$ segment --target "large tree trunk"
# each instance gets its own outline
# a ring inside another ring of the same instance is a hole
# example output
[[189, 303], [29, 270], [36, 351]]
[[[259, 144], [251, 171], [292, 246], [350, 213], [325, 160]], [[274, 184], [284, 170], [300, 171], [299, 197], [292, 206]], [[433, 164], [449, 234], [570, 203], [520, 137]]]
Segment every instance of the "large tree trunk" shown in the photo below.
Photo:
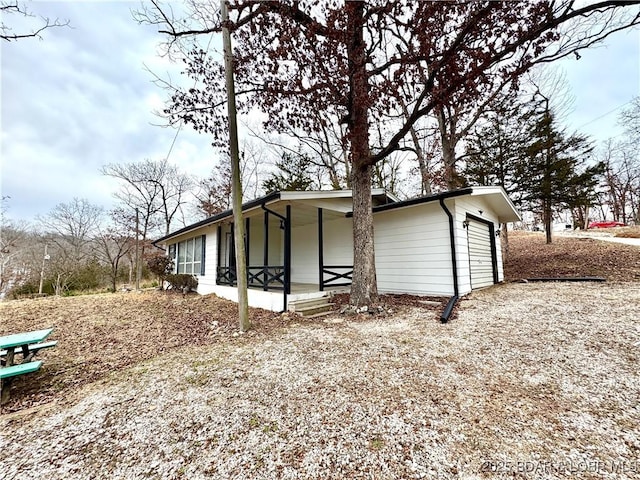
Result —
[[419, 167], [421, 178], [421, 195], [431, 195], [432, 193], [430, 174], [429, 168], [423, 153], [423, 149], [417, 150], [417, 159]]
[[353, 279], [351, 289], [350, 303], [357, 306], [369, 305], [376, 302], [378, 297], [375, 264], [374, 235], [371, 192], [371, 167], [359, 168], [354, 167], [352, 171], [353, 203], [353, 243], [354, 249], [353, 253], [354, 263]]
[[543, 202], [543, 219], [547, 244], [552, 244], [552, 208], [551, 203], [548, 199]]
[[[421, 195], [431, 195], [432, 193], [430, 173], [429, 166], [424, 153], [421, 142], [416, 130], [415, 126], [412, 126], [409, 131], [413, 142], [421, 177]], [[401, 96], [399, 100], [405, 119], [408, 119], [410, 115], [404, 101]]]
[[507, 223], [502, 223], [501, 226], [501, 242], [503, 253], [503, 261], [504, 263], [507, 259], [509, 255], [509, 244], [508, 227]]
[[445, 113], [443, 106], [437, 107], [437, 116], [440, 135], [444, 168], [444, 175], [448, 190], [453, 190], [459, 187], [460, 183], [456, 168], [456, 162], [455, 147], [457, 140], [455, 137], [455, 122], [453, 118], [448, 118]]
[[348, 120], [351, 158], [352, 163], [351, 176], [351, 184], [353, 191], [353, 253], [354, 265], [350, 301], [352, 305], [362, 306], [377, 302], [377, 287], [375, 265], [373, 221], [371, 190], [371, 179], [372, 169], [370, 163], [368, 115], [369, 95], [366, 65], [366, 47], [363, 36], [364, 20], [364, 2], [350, 0], [345, 7], [348, 18], [349, 39], [352, 40], [346, 45], [349, 64], [350, 97], [348, 106], [349, 116]]

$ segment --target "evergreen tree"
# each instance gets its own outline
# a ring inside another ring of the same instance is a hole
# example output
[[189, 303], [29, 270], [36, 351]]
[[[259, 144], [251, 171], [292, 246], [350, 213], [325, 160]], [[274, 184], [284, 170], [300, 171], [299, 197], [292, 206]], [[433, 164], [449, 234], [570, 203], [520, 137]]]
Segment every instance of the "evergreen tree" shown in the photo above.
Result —
[[[523, 108], [521, 103], [516, 102], [513, 94], [507, 93], [497, 98], [492, 104], [489, 111], [484, 116], [484, 123], [474, 130], [467, 142], [465, 157], [465, 168], [462, 175], [466, 184], [473, 185], [498, 185], [504, 188], [507, 193], [517, 206], [520, 206], [522, 195], [517, 177], [519, 165], [525, 158], [523, 154], [527, 143], [527, 136], [522, 127], [523, 120], [518, 111]], [[504, 257], [508, 256], [509, 250], [509, 242], [507, 225], [503, 223], [501, 242]]]
[[272, 173], [270, 177], [263, 182], [263, 189], [268, 193], [278, 191], [303, 191], [312, 189], [314, 182], [310, 175], [310, 169], [312, 165], [311, 159], [307, 156], [303, 154], [294, 156], [288, 153], [284, 153], [279, 161], [276, 162], [277, 172]]
[[473, 132], [467, 143], [465, 158], [466, 164], [463, 174], [467, 183], [471, 185], [501, 185], [517, 205], [521, 196], [517, 174], [520, 165], [523, 161], [523, 153], [526, 148], [528, 139], [526, 132], [523, 128], [523, 117], [517, 113], [523, 105], [513, 102], [511, 97], [507, 96], [492, 105], [491, 109], [485, 116], [485, 122]]
[[588, 206], [592, 199], [599, 175], [602, 171], [602, 165], [585, 166], [593, 147], [585, 136], [574, 134], [568, 137], [565, 132], [559, 129], [555, 116], [550, 108], [548, 99], [537, 92], [538, 99], [528, 117], [529, 123], [527, 130], [530, 139], [526, 151], [526, 162], [521, 163], [516, 173], [523, 196], [522, 200], [541, 213], [545, 227], [547, 244], [552, 242], [551, 231], [553, 210], [557, 208], [575, 208]]

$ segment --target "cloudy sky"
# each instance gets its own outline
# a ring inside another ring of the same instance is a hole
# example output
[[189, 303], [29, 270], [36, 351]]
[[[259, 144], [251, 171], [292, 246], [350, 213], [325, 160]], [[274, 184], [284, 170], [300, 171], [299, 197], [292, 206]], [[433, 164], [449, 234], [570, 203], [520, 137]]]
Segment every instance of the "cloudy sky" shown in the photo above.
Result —
[[[9, 214], [12, 218], [30, 220], [51, 210], [56, 204], [80, 197], [109, 208], [117, 185], [99, 173], [100, 166], [111, 163], [164, 158], [175, 136], [175, 130], [153, 126], [160, 121], [152, 112], [161, 108], [166, 94], [152, 82], [153, 76], [145, 70], [145, 65], [158, 74], [169, 72], [175, 76], [179, 69], [158, 56], [158, 43], [161, 39], [155, 28], [141, 26], [132, 20], [131, 10], [139, 8], [140, 2], [117, 1], [107, 2], [40, 2], [30, 3], [30, 8], [39, 15], [70, 20], [72, 28], [50, 29], [43, 34], [43, 40], [26, 39], [16, 42], [0, 44], [1, 66], [1, 166], [1, 194], [9, 197]], [[601, 139], [621, 134], [615, 116], [632, 98], [640, 93], [640, 32], [620, 32], [602, 47], [584, 52], [580, 61], [573, 57], [561, 64], [575, 99], [574, 110], [567, 119], [568, 127]], [[206, 138], [185, 127], [178, 136], [169, 159], [194, 175], [205, 176], [210, 172], [215, 156]]]
[[[2, 196], [9, 195], [9, 215], [13, 218], [31, 219], [40, 214], [46, 214], [56, 204], [69, 201], [74, 197], [87, 198], [94, 203], [109, 207], [118, 184], [98, 172], [105, 164], [137, 161], [145, 158], [160, 159], [166, 156], [176, 133], [174, 129], [154, 126], [162, 122], [153, 112], [162, 108], [166, 93], [152, 83], [153, 77], [144, 66], [162, 76], [168, 72], [179, 79], [179, 68], [158, 56], [157, 44], [161, 39], [155, 28], [139, 26], [132, 18], [131, 10], [139, 7], [141, 3], [120, 1], [91, 3], [73, 2], [39, 2], [30, 4], [31, 11], [52, 18], [69, 19], [72, 27], [46, 30], [42, 40], [26, 39], [2, 45], [1, 122]], [[210, 172], [214, 154], [207, 139], [185, 127], [179, 134], [169, 159], [192, 173], [203, 177]]]

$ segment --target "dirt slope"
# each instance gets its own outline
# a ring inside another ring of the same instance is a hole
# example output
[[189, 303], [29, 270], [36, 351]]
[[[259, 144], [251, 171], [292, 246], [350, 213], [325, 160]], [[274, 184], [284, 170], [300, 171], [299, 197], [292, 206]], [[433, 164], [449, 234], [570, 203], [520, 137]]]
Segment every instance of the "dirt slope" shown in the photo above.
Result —
[[524, 278], [541, 277], [575, 277], [596, 276], [605, 277], [608, 281], [625, 282], [640, 282], [640, 247], [611, 243], [589, 238], [555, 237], [552, 244], [546, 245], [543, 233], [509, 232], [509, 250], [505, 263], [505, 281], [517, 281]]

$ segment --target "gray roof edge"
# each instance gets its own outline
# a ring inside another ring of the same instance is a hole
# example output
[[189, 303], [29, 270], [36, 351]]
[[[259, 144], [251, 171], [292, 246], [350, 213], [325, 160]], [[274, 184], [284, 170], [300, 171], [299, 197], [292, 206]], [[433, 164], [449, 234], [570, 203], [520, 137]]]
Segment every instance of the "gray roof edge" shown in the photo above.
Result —
[[[162, 237], [152, 242], [155, 246], [156, 245], [172, 238], [179, 236], [207, 225], [212, 224], [229, 217], [233, 215], [233, 209], [229, 209], [178, 230]], [[242, 205], [242, 212], [258, 206], [271, 202], [280, 198], [280, 192], [273, 192], [264, 196], [248, 202]]]
[[[411, 206], [440, 200], [450, 198], [471, 194], [473, 191], [473, 187], [468, 187], [463, 189], [448, 191], [437, 194], [410, 199], [393, 203], [386, 204], [373, 207], [373, 213]], [[347, 213], [347, 217], [353, 217], [353, 212]]]

